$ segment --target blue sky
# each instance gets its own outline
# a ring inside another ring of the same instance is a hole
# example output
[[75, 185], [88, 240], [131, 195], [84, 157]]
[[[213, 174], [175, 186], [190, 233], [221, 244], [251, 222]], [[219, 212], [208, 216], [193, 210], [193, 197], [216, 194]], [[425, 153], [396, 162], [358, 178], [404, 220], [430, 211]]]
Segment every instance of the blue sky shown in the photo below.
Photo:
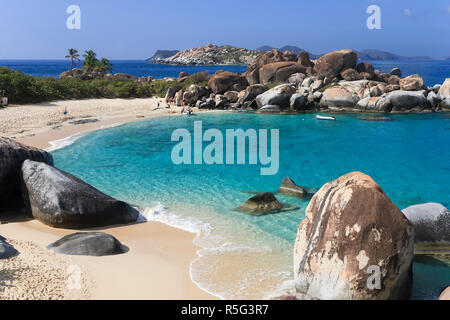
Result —
[[[373, 48], [410, 56], [423, 55], [436, 57], [450, 56], [450, 0], [292, 0], [229, 0], [225, 1], [207, 0], [172, 1], [132, 0], [0, 0], [0, 59], [55, 59], [64, 58], [67, 48], [73, 47], [81, 51], [92, 49], [100, 56], [112, 59], [142, 59], [151, 57], [156, 49], [185, 49], [209, 43], [226, 44], [253, 49], [262, 45], [283, 46], [287, 44], [296, 45], [316, 54], [344, 48], [360, 49]], [[370, 30], [366, 27], [367, 7], [374, 4], [381, 8], [382, 30]], [[81, 30], [67, 30], [67, 7], [74, 4], [81, 8]]]

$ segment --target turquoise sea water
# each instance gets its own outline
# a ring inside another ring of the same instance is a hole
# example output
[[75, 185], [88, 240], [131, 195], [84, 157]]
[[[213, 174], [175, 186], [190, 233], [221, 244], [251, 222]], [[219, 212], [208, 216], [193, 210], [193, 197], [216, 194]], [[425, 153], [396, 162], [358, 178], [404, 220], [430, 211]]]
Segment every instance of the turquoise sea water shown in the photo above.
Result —
[[[373, 177], [400, 209], [419, 203], [438, 202], [450, 208], [448, 188], [450, 175], [450, 114], [387, 115], [378, 121], [373, 121], [373, 116], [361, 114], [338, 115], [336, 122], [318, 121], [313, 114], [289, 115], [262, 115], [243, 113], [213, 113], [187, 117], [173, 116], [142, 121], [94, 132], [81, 137], [67, 147], [53, 151], [56, 166], [81, 178], [108, 194], [139, 206], [153, 219], [199, 233], [195, 243], [203, 248], [198, 259], [191, 264], [191, 276], [201, 287], [224, 298], [262, 298], [280, 289], [292, 287], [292, 251], [297, 229], [309, 200], [282, 195], [277, 196], [282, 203], [298, 206], [298, 210], [260, 217], [249, 216], [233, 210], [258, 191], [277, 191], [283, 177], [290, 177], [298, 184], [315, 191], [327, 182], [351, 171], [361, 171]], [[170, 141], [174, 129], [185, 128], [192, 131], [194, 122], [201, 120], [205, 131], [209, 128], [226, 129], [280, 129], [280, 170], [276, 176], [260, 176], [260, 166], [244, 165], [174, 165], [171, 160], [171, 150], [176, 143]], [[415, 263], [414, 299], [436, 298], [443, 286], [450, 284], [450, 270], [449, 265], [420, 260]]]

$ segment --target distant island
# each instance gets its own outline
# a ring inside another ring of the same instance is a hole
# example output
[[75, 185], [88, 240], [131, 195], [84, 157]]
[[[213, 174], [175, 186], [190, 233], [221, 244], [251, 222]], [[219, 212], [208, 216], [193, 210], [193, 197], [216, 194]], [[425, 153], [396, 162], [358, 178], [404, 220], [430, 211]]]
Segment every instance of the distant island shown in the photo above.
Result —
[[[283, 52], [288, 51], [292, 52], [297, 55], [304, 51], [308, 52], [310, 58], [316, 60], [324, 54], [315, 54], [296, 46], [289, 45], [279, 48], [266, 45], [259, 47], [254, 50], [235, 47], [228, 45], [219, 46], [211, 44], [208, 45], [182, 51], [174, 50], [157, 50], [153, 56], [145, 61], [154, 64], [191, 65], [249, 65], [253, 63], [255, 59], [263, 54], [272, 50], [277, 49]], [[372, 49], [359, 50], [361, 51], [353, 50], [357, 53], [360, 60], [369, 60], [373, 61], [390, 60], [431, 60], [431, 57], [423, 56], [415, 56], [407, 57], [380, 50]]]

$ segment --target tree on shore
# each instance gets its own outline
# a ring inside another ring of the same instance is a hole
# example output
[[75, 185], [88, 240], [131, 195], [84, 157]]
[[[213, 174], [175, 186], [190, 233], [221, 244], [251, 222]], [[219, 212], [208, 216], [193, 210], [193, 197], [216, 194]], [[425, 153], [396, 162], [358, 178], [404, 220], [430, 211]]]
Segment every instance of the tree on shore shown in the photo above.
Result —
[[78, 50], [74, 49], [74, 48], [67, 49], [69, 54], [64, 58], [68, 58], [71, 59], [71, 68], [72, 70], [75, 65], [75, 62], [78, 61], [79, 63], [80, 59], [80, 55], [78, 54]]
[[108, 59], [104, 58], [102, 58], [99, 62], [98, 60], [96, 66], [93, 70], [103, 75], [107, 72], [109, 71], [112, 72], [112, 65]]
[[83, 69], [87, 72], [90, 73], [94, 70], [98, 63], [98, 58], [97, 60], [96, 53], [92, 50], [87, 50], [83, 56], [84, 59], [82, 65]]

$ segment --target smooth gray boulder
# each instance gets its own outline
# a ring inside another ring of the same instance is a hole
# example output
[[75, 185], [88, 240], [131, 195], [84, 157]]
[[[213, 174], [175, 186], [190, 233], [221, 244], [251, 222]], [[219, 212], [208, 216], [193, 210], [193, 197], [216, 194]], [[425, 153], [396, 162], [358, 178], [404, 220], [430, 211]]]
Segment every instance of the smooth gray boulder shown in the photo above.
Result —
[[234, 210], [244, 212], [252, 215], [259, 216], [269, 214], [278, 213], [284, 211], [293, 210], [298, 207], [290, 207], [280, 203], [277, 199], [272, 193], [268, 192], [263, 192], [265, 193], [260, 193], [256, 195], [248, 200], [242, 205]]
[[431, 107], [434, 109], [438, 107], [440, 102], [440, 98], [439, 97], [434, 91], [430, 91], [427, 97], [427, 99]]
[[85, 233], [76, 233], [68, 235], [53, 243], [47, 246], [47, 249], [59, 254], [91, 256], [104, 256], [122, 254], [128, 252], [128, 248], [122, 244], [114, 236], [100, 232], [87, 232]]
[[439, 89], [439, 96], [441, 100], [441, 104], [440, 105], [441, 107], [446, 109], [450, 109], [450, 78], [447, 78]]
[[362, 99], [356, 104], [355, 109], [357, 109], [361, 111], [378, 112], [389, 112], [391, 111], [393, 106], [392, 105], [391, 101], [385, 97], [368, 97], [363, 99]]
[[416, 107], [428, 107], [428, 102], [422, 91], [409, 91], [397, 90], [387, 94], [386, 98], [390, 100], [393, 106], [393, 110], [407, 110], [412, 109]]
[[23, 187], [22, 185], [23, 198], [26, 199], [28, 211], [33, 217], [50, 226], [58, 228], [74, 229], [100, 227], [135, 222], [139, 216], [139, 212], [126, 203], [115, 199], [106, 195], [83, 181], [61, 170], [55, 168], [44, 163], [27, 160], [22, 164], [22, 171]]
[[1, 236], [0, 237], [0, 259], [7, 259], [14, 256], [18, 255], [19, 252], [11, 245], [7, 243], [5, 238]]
[[289, 108], [290, 104], [290, 99], [294, 91], [293, 87], [288, 84], [282, 84], [271, 89], [261, 94], [256, 97], [256, 101], [259, 108], [269, 105], [277, 105], [282, 108]]
[[6, 205], [23, 206], [23, 202], [20, 191], [20, 170], [23, 162], [28, 159], [53, 165], [53, 157], [48, 153], [42, 150], [25, 145], [8, 138], [0, 137], [0, 209]]
[[442, 205], [438, 203], [428, 203], [411, 206], [402, 211], [408, 219], [413, 224], [415, 231], [415, 242], [445, 242], [450, 243], [450, 211]]
[[295, 94], [291, 96], [290, 101], [290, 108], [296, 110], [300, 110], [305, 109], [307, 102], [307, 97], [302, 94]]

